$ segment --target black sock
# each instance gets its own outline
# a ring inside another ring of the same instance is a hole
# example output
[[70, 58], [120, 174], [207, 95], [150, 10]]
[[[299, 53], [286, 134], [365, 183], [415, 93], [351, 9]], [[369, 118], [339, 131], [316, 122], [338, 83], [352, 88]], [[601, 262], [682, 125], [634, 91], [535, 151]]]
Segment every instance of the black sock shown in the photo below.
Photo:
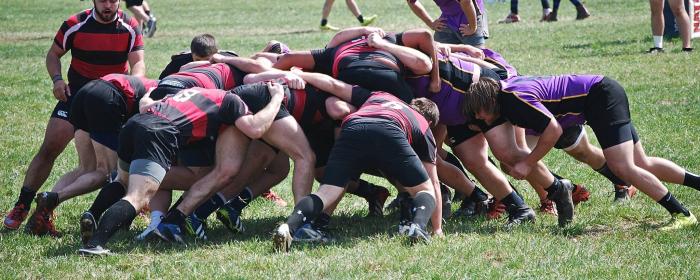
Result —
[[482, 202], [487, 200], [488, 198], [488, 196], [477, 186], [476, 185], [472, 193], [469, 198], [474, 202]]
[[662, 199], [657, 202], [664, 207], [670, 214], [682, 213], [684, 215], [689, 217], [690, 213], [684, 206], [682, 206], [680, 202], [676, 200], [674, 196], [669, 191]]
[[686, 186], [690, 187], [697, 190], [700, 190], [700, 176], [697, 175], [689, 172], [686, 172], [684, 178], [683, 185]]
[[101, 189], [88, 211], [94, 216], [95, 220], [99, 220], [103, 213], [111, 206], [115, 203], [122, 199], [126, 193], [124, 186], [119, 182], [115, 181], [108, 184]]
[[233, 208], [239, 211], [239, 213], [252, 201], [253, 197], [252, 191], [248, 188], [247, 188], [242, 191], [242, 192], [238, 194], [238, 196], [230, 200], [228, 204], [229, 205]]
[[506, 210], [507, 210], [509, 214], [516, 210], [523, 209], [521, 208], [526, 207], [526, 206], [522, 198], [516, 192], [512, 192], [509, 194], [501, 200], [506, 206]]
[[622, 180], [622, 179], [617, 176], [608, 168], [607, 163], [605, 163], [601, 168], [594, 170], [605, 177], [614, 184], [616, 185], [627, 186], [628, 184]]
[[97, 229], [95, 233], [88, 243], [88, 246], [104, 246], [109, 239], [113, 236], [113, 234], [125, 225], [131, 224], [136, 216], [136, 210], [127, 200], [119, 200], [106, 210], [101, 220], [99, 221]]
[[322, 19], [321, 22], [321, 26], [323, 26], [327, 25], [328, 22], [327, 19]]
[[166, 216], [162, 221], [162, 223], [173, 224], [180, 226], [184, 225], [185, 220], [187, 215], [186, 215], [176, 208], [172, 207], [168, 212]]
[[23, 186], [20, 191], [20, 193], [17, 201], [14, 206], [16, 206], [20, 204], [24, 204], [26, 210], [29, 210], [31, 206], [32, 202], [36, 195], [36, 191], [32, 190], [29, 188], [25, 186]]
[[310, 222], [315, 220], [324, 208], [323, 202], [317, 195], [311, 194], [301, 199], [294, 209], [292, 213], [288, 218], [286, 223], [289, 225], [290, 232], [294, 233], [302, 224]]
[[211, 214], [217, 210], [226, 203], [222, 195], [216, 192], [211, 198], [206, 201], [195, 210], [194, 213], [198, 218], [202, 220], [206, 220]]
[[397, 199], [401, 199], [399, 201], [399, 214], [400, 222], [403, 223], [411, 221], [413, 218], [412, 207], [413, 209], [413, 198], [411, 198], [409, 193], [407, 192], [401, 192], [397, 195]]
[[550, 170], [548, 170], [554, 177], [561, 180], [561, 179], [565, 179], [559, 175], [555, 173]]
[[550, 199], [551, 195], [549, 194], [552, 194], [556, 192], [561, 186], [561, 183], [559, 179], [555, 178], [553, 182], [549, 187], [545, 188], [545, 190], [548, 194], [547, 193], [547, 198]]
[[435, 200], [433, 196], [426, 192], [419, 192], [413, 200], [413, 217], [412, 222], [425, 229], [432, 215], [436, 205]]
[[347, 192], [363, 198], [367, 198], [371, 197], [374, 192], [375, 186], [368, 182], [364, 180], [360, 179], [361, 180], [358, 180], [357, 188], [351, 191]]
[[331, 216], [327, 214], [322, 212], [318, 216], [314, 221], [313, 219], [313, 227], [316, 229], [320, 229], [322, 230], [327, 229], [328, 226], [330, 222]]
[[358, 15], [360, 16], [357, 16], [357, 20], [361, 23], [364, 23], [364, 19], [362, 15]]

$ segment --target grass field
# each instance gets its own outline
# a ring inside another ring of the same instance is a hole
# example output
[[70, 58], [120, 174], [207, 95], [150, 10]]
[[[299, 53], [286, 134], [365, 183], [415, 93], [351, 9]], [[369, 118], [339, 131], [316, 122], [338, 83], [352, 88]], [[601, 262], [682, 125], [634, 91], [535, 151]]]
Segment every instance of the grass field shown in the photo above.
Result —
[[[93, 201], [95, 193], [63, 203], [57, 210], [57, 228], [65, 234], [59, 239], [33, 237], [20, 232], [0, 232], [0, 279], [53, 278], [289, 278], [306, 279], [329, 278], [377, 279], [400, 278], [424, 279], [429, 278], [589, 278], [700, 279], [700, 226], [672, 232], [660, 232], [655, 229], [669, 218], [665, 210], [643, 195], [621, 205], [612, 205], [612, 187], [603, 177], [555, 150], [544, 160], [553, 171], [585, 185], [592, 193], [591, 200], [579, 206], [573, 226], [558, 230], [555, 217], [539, 215], [536, 223], [508, 231], [502, 227], [503, 221], [447, 220], [446, 238], [433, 240], [429, 245], [407, 246], [402, 239], [394, 236], [396, 215], [389, 215], [384, 219], [365, 219], [365, 202], [353, 196], [343, 200], [332, 223], [339, 242], [329, 246], [296, 248], [289, 254], [271, 253], [270, 231], [291, 211], [258, 199], [242, 215], [248, 231], [234, 236], [212, 219], [208, 242], [193, 243], [186, 247], [163, 244], [140, 244], [131, 240], [147, 223], [139, 217], [130, 231], [118, 234], [108, 246], [118, 255], [96, 259], [78, 257], [78, 217]], [[679, 41], [666, 43], [666, 55], [643, 55], [651, 45], [648, 2], [641, 0], [587, 1], [593, 16], [585, 21], [574, 21], [575, 11], [569, 3], [562, 3], [559, 23], [539, 23], [540, 7], [536, 1], [521, 1], [522, 24], [498, 25], [496, 21], [507, 14], [508, 4], [488, 4], [491, 37], [487, 44], [501, 53], [524, 74], [600, 73], [618, 79], [628, 91], [634, 121], [648, 154], [666, 157], [693, 171], [700, 171], [700, 107], [700, 54], [681, 54]], [[62, 20], [92, 4], [73, 0], [37, 1], [4, 0], [0, 2], [0, 206], [0, 211], [8, 211], [15, 202], [26, 168], [40, 144], [47, 119], [55, 103], [43, 59]], [[193, 35], [205, 32], [215, 35], [221, 47], [247, 55], [261, 49], [270, 38], [285, 42], [295, 49], [321, 48], [333, 34], [316, 31], [323, 1], [151, 0], [151, 5], [160, 20], [155, 38], [145, 39], [148, 76], [156, 78], [173, 53], [187, 48]], [[379, 13], [378, 26], [394, 31], [423, 26], [401, 0], [381, 1], [358, 1], [365, 14]], [[54, 171], [42, 190], [46, 190], [78, 162], [71, 145], [57, 162]], [[700, 192], [680, 186], [668, 185], [673, 193], [694, 212], [700, 215]], [[330, 18], [333, 25], [348, 27], [357, 23], [340, 0]], [[535, 193], [526, 183], [514, 181], [532, 207], [539, 206]], [[273, 189], [291, 201], [289, 180]], [[423, 2], [435, 17], [438, 9], [428, 0]], [[62, 59], [66, 71], [69, 58]], [[386, 186], [386, 182], [371, 178]]]

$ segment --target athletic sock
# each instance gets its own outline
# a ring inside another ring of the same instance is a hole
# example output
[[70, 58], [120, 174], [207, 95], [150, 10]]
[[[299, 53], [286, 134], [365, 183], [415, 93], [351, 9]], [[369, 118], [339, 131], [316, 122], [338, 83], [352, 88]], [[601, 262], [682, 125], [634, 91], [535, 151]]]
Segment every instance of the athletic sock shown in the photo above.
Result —
[[400, 222], [403, 223], [411, 221], [413, 218], [412, 207], [413, 209], [413, 198], [411, 198], [409, 193], [407, 192], [401, 192], [397, 195], [397, 199], [399, 199], [399, 214]]
[[291, 215], [287, 218], [286, 224], [289, 226], [290, 232], [294, 233], [302, 224], [310, 222], [315, 220], [319, 215], [324, 208], [323, 201], [318, 196], [314, 194], [310, 194], [300, 200], [295, 207]]
[[327, 228], [330, 223], [331, 216], [329, 214], [321, 212], [315, 220], [313, 220], [313, 228], [318, 229], [324, 230], [327, 229]]
[[206, 220], [211, 214], [217, 210], [226, 203], [224, 196], [220, 193], [215, 193], [211, 198], [206, 201], [195, 210], [194, 213], [199, 219]]
[[357, 20], [361, 23], [364, 23], [364, 19], [362, 15], [360, 14], [361, 15], [357, 16]]
[[661, 205], [671, 214], [681, 213], [685, 216], [690, 216], [690, 212], [683, 206], [682, 206], [680, 202], [676, 200], [674, 196], [672, 195], [670, 191], [662, 198], [657, 202]]
[[320, 25], [323, 26], [327, 25], [328, 22], [327, 19], [322, 19]]
[[95, 220], [99, 220], [103, 213], [112, 205], [120, 200], [125, 196], [126, 192], [125, 188], [119, 181], [115, 181], [103, 186], [88, 211], [94, 216]]
[[186, 219], [186, 215], [178, 209], [174, 207], [172, 207], [168, 212], [166, 216], [162, 221], [162, 223], [173, 224], [180, 226], [184, 225]]
[[242, 192], [238, 194], [238, 196], [229, 201], [228, 204], [229, 205], [233, 208], [239, 211], [239, 213], [252, 201], [253, 197], [252, 190], [248, 189], [250, 188], [245, 188]]
[[88, 242], [88, 246], [104, 246], [109, 239], [121, 228], [125, 225], [131, 224], [136, 216], [136, 209], [127, 201], [122, 199], [118, 201], [106, 210], [103, 217], [99, 223], [94, 235]]
[[663, 36], [658, 36], [654, 35], [653, 37], [654, 45], [655, 48], [663, 48]]
[[413, 200], [413, 217], [412, 222], [418, 225], [421, 229], [426, 229], [427, 224], [431, 217], [435, 208], [435, 198], [430, 194], [426, 192], [418, 192]]
[[600, 168], [594, 170], [605, 177], [614, 184], [617, 185], [627, 186], [627, 183], [617, 176], [611, 171], [607, 165], [607, 163], [603, 163], [605, 164]]
[[364, 180], [360, 179], [357, 184], [357, 188], [356, 188], [351, 191], [347, 191], [347, 192], [360, 197], [364, 198], [368, 198], [372, 196], [376, 187], [370, 183]]
[[683, 183], [684, 186], [687, 186], [700, 191], [700, 176], [697, 175], [686, 171]]
[[556, 178], [555, 178], [553, 182], [549, 187], [545, 188], [545, 190], [548, 194], [547, 193], [547, 198], [550, 199], [550, 194], [552, 194], [556, 192], [561, 186], [561, 184], [560, 179]]
[[27, 186], [23, 186], [20, 191], [20, 193], [17, 201], [14, 206], [16, 206], [20, 204], [24, 204], [26, 210], [29, 210], [31, 206], [32, 202], [36, 195], [36, 191], [32, 190], [28, 187]]

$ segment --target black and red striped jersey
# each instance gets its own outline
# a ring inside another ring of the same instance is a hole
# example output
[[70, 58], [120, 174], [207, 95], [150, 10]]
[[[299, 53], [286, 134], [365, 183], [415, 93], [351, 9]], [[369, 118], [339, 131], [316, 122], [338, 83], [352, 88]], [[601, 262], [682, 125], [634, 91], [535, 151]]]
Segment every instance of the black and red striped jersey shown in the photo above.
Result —
[[325, 101], [330, 95], [317, 89], [313, 86], [307, 85], [305, 89], [289, 89], [289, 95], [285, 96], [283, 104], [303, 129], [305, 131], [312, 129], [317, 125], [324, 120], [329, 119], [329, 117], [325, 108]]
[[238, 96], [226, 91], [218, 89], [191, 88], [182, 90], [177, 94], [168, 96], [151, 107], [147, 113], [162, 117], [168, 120], [180, 130], [180, 140], [184, 143], [191, 143], [206, 138], [216, 138], [221, 130], [228, 125], [233, 125], [240, 117], [251, 114], [246, 104]]
[[182, 71], [168, 76], [162, 79], [159, 84], [173, 86], [180, 88], [188, 88], [197, 87], [211, 89], [229, 90], [243, 83], [244, 72], [235, 67], [225, 63], [218, 63], [214, 64], [208, 64]]
[[120, 74], [109, 74], [100, 78], [116, 87], [123, 97], [127, 107], [127, 114], [130, 116], [138, 112], [138, 103], [143, 96], [152, 88], [156, 87], [158, 83], [158, 80], [147, 79], [147, 78], [128, 75]]
[[112, 22], [105, 24], [98, 22], [95, 18], [93, 10], [89, 9], [74, 15], [64, 21], [54, 38], [54, 44], [66, 51], [70, 50], [72, 58], [68, 72], [68, 80], [73, 86], [78, 85], [77, 89], [89, 81], [114, 73], [128, 74], [128, 57], [129, 53], [143, 49], [143, 43], [141, 31], [137, 21], [120, 10], [117, 13], [117, 18]]
[[[316, 63], [313, 71], [326, 74], [336, 78], [341, 70], [354, 67], [364, 67], [362, 66], [385, 68], [383, 64], [376, 61], [375, 59], [383, 59], [394, 64], [402, 71], [403, 66], [399, 60], [392, 54], [386, 51], [374, 48], [368, 45], [366, 36], [362, 36], [349, 41], [344, 42], [332, 48], [319, 49], [310, 51]], [[395, 44], [402, 44], [401, 38], [401, 34], [390, 34], [383, 38]]]

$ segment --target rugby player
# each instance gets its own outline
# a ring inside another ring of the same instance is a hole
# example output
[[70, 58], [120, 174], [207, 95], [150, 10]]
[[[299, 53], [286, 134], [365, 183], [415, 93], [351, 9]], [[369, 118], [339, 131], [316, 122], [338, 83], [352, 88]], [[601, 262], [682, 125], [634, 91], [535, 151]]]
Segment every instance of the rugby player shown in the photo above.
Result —
[[413, 13], [417, 16], [428, 26], [435, 31], [434, 36], [435, 41], [443, 43], [458, 44], [465, 44], [477, 47], [484, 47], [488, 34], [486, 11], [482, 0], [455, 1], [451, 0], [434, 0], [435, 4], [439, 7], [442, 13], [438, 19], [433, 20], [419, 0], [406, 0]]

